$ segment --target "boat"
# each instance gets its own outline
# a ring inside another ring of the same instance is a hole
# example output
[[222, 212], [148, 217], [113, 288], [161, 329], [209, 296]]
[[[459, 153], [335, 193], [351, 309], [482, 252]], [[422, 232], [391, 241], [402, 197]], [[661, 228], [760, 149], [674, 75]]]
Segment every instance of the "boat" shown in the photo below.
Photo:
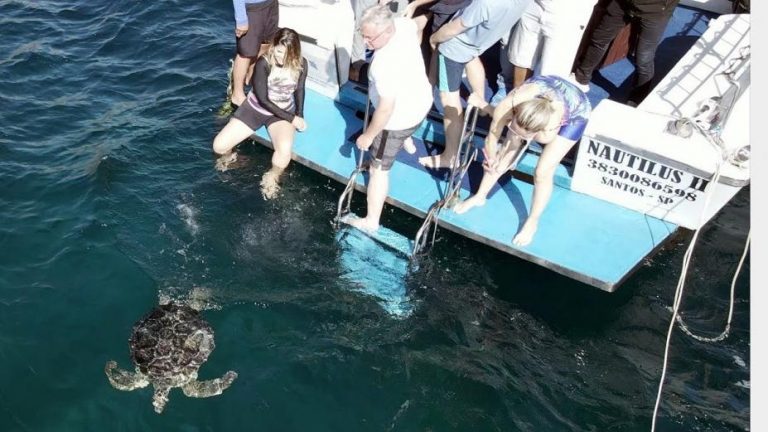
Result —
[[[613, 292], [682, 228], [697, 230], [749, 182], [748, 108], [750, 87], [749, 60], [749, 14], [723, 14], [708, 21], [710, 25], [639, 106], [631, 107], [590, 93], [594, 110], [574, 161], [562, 163], [557, 169], [553, 193], [533, 243], [521, 248], [510, 243], [527, 216], [533, 188], [531, 179], [542, 148], [533, 142], [522, 155], [514, 173], [507, 173], [493, 189], [486, 205], [460, 216], [448, 209], [449, 200], [468, 197], [482, 177], [480, 149], [486, 132], [469, 121], [462, 141], [465, 164], [458, 170], [428, 170], [418, 164], [418, 157], [439, 150], [444, 139], [440, 111], [433, 110], [414, 135], [419, 151], [412, 156], [402, 151], [393, 167], [387, 203], [425, 220], [423, 227], [401, 235], [411, 240], [412, 253], [422, 251], [433, 239], [438, 226], [605, 291]], [[302, 35], [302, 54], [310, 61], [304, 110], [309, 129], [295, 137], [293, 160], [358, 191], [366, 191], [367, 174], [349, 177], [358, 167], [360, 154], [353, 141], [363, 129], [367, 103], [367, 88], [348, 80], [347, 73], [355, 20], [349, 2], [334, 1], [280, 0], [280, 26], [293, 28]], [[688, 0], [674, 12], [698, 17], [724, 12], [722, 2]], [[271, 147], [265, 128], [255, 131], [255, 141]], [[686, 29], [668, 28], [667, 34], [675, 35]]]

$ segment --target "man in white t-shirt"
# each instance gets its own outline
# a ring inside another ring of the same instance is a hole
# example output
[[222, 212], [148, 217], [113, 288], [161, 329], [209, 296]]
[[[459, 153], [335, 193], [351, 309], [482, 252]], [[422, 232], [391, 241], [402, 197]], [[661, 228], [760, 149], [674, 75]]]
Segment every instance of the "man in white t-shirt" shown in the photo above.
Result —
[[360, 31], [367, 46], [375, 51], [369, 71], [369, 90], [372, 103], [375, 109], [365, 132], [357, 138], [356, 145], [362, 150], [370, 149], [371, 161], [367, 200], [367, 214], [365, 218], [350, 220], [350, 224], [366, 231], [375, 231], [379, 226], [380, 217], [388, 191], [389, 181], [389, 171], [399, 150], [406, 144], [412, 146], [412, 135], [424, 120], [433, 102], [431, 87], [428, 80], [417, 34], [417, 26], [413, 20], [405, 18], [395, 18], [388, 7], [379, 5], [367, 9], [360, 20]]
[[[356, 29], [359, 27], [363, 13], [369, 8], [376, 5], [387, 5], [393, 12], [402, 13], [408, 4], [408, 0], [352, 0], [352, 6], [354, 14]], [[359, 31], [355, 31], [352, 44], [350, 58], [351, 63], [349, 76], [350, 80], [356, 81], [360, 81], [360, 73], [366, 61], [365, 48], [365, 44]]]

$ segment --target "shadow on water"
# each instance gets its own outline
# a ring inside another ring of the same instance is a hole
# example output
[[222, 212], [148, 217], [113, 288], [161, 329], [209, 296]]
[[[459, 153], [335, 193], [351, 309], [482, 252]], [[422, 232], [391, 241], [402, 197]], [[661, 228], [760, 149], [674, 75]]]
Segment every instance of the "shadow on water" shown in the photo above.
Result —
[[[633, 286], [623, 286], [615, 293], [608, 293], [558, 274], [545, 268], [473, 242], [443, 230], [440, 235], [444, 237], [434, 253], [442, 257], [448, 268], [455, 272], [463, 273], [469, 276], [482, 272], [484, 286], [490, 294], [499, 300], [510, 304], [546, 322], [556, 330], [573, 332], [594, 330], [614, 318], [620, 308], [633, 294]], [[455, 250], [475, 255], [470, 259], [457, 257]]]
[[[489, 294], [501, 301], [509, 303], [543, 319], [556, 327], [569, 328], [587, 327], [609, 320], [624, 303], [636, 293], [637, 275], [643, 273], [644, 266], [614, 293], [608, 293], [558, 274], [545, 268], [499, 251], [440, 228], [435, 245], [427, 256], [418, 260], [418, 273], [410, 275], [419, 283], [428, 286], [443, 284], [473, 284], [487, 289]], [[384, 211], [383, 224], [407, 237], [414, 235], [423, 220], [387, 205]]]

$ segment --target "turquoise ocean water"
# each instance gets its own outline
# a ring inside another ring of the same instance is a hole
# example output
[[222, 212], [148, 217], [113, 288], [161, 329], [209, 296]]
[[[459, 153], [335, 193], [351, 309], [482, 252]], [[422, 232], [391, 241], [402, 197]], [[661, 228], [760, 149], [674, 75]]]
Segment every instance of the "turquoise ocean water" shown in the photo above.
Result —
[[[393, 292], [405, 293], [396, 315], [386, 312], [387, 303], [369, 295], [352, 269], [331, 225], [339, 185], [307, 169], [292, 164], [281, 199], [265, 203], [257, 189], [260, 176], [268, 166], [270, 153], [259, 145], [243, 145], [247, 166], [224, 173], [215, 171], [209, 143], [224, 123], [216, 114], [224, 99], [229, 62], [234, 50], [231, 2], [10, 1], [0, 3], [0, 431], [626, 431], [649, 430], [673, 292], [689, 235], [681, 235], [650, 260], [615, 294], [606, 294], [444, 231], [433, 253], [414, 274], [385, 278]], [[109, 359], [131, 369], [128, 340], [133, 323], [157, 304], [160, 295], [183, 296], [196, 286], [208, 290], [212, 307], [202, 313], [216, 331], [216, 349], [199, 373], [205, 380], [235, 369], [240, 376], [222, 396], [191, 400], [175, 389], [162, 416], [152, 410], [150, 388], [125, 393], [110, 387], [102, 368]], [[733, 334], [721, 344], [704, 345], [675, 332], [661, 413], [660, 431], [725, 431], [749, 428], [749, 285], [746, 276], [738, 282]], [[683, 309], [690, 326], [711, 335], [722, 328], [727, 311], [729, 282], [741, 253], [749, 221], [749, 191], [747, 187], [702, 232]], [[415, 233], [419, 220], [387, 208], [384, 223], [401, 233]]]

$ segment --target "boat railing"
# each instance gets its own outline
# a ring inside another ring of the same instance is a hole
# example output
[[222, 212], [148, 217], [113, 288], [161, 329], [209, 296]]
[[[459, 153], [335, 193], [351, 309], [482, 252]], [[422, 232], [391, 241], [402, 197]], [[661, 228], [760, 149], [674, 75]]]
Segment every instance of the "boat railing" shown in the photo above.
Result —
[[730, 87], [724, 91], [722, 96], [715, 96], [701, 102], [699, 108], [693, 115], [670, 121], [667, 128], [669, 133], [688, 139], [695, 131], [704, 136], [713, 146], [719, 150], [722, 158], [734, 165], [741, 167], [747, 166], [750, 154], [750, 147], [749, 143], [734, 149], [728, 147], [722, 138], [722, 132], [734, 108], [736, 101], [742, 94], [743, 90], [739, 77], [745, 73], [749, 73], [751, 58], [750, 45], [740, 47], [738, 56], [730, 60], [726, 68], [718, 74], [724, 76]]
[[710, 128], [718, 132], [722, 132], [723, 126], [727, 123], [736, 101], [741, 95], [743, 91], [741, 83], [739, 79], [743, 73], [748, 73], [751, 68], [751, 46], [747, 45], [740, 48], [738, 57], [731, 59], [725, 70], [721, 72], [730, 84], [730, 88], [726, 91], [724, 95], [730, 93], [730, 99], [725, 106], [725, 109], [721, 116], [712, 124]]
[[[670, 73], [653, 91], [673, 109], [670, 114], [684, 116], [683, 106], [696, 100], [697, 95], [710, 88], [715, 81], [715, 77], [722, 74], [721, 66], [729, 60], [727, 59], [741, 58], [741, 51], [749, 39], [749, 26], [742, 23], [742, 18], [736, 18], [718, 25], [720, 29], [710, 37], [699, 39], [691, 50], [696, 50], [696, 55], [690, 58], [688, 63], [683, 67], [678, 68], [674, 76]], [[696, 74], [690, 73], [696, 68]], [[642, 103], [640, 108], [646, 108]], [[681, 96], [681, 89], [685, 89]]]

